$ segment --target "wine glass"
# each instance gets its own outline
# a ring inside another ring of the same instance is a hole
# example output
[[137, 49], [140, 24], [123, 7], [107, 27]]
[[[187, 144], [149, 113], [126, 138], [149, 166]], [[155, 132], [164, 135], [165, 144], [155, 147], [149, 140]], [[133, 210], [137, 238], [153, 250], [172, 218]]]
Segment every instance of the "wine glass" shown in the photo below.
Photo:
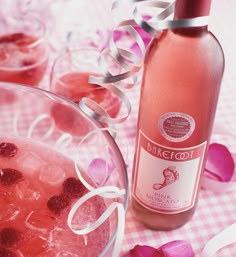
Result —
[[[86, 97], [94, 101], [99, 105], [113, 118], [117, 116], [119, 112], [121, 105], [121, 99], [108, 89], [102, 86], [103, 85], [92, 84], [88, 82], [89, 76], [102, 76], [101, 71], [101, 67], [98, 63], [98, 59], [100, 55], [100, 51], [95, 48], [91, 47], [83, 47], [85, 48], [71, 49], [63, 52], [55, 61], [53, 65], [50, 77], [50, 90], [55, 93], [59, 95], [63, 96], [71, 100], [76, 103], [79, 103], [82, 98]], [[117, 72], [118, 66], [114, 64], [114, 66], [109, 68], [112, 70]]]
[[49, 57], [49, 53], [46, 41], [46, 26], [39, 18], [32, 14], [28, 13], [24, 15], [13, 16], [5, 17], [5, 21], [0, 30], [0, 81], [10, 82], [28, 85], [29, 86], [39, 86], [40, 81], [42, 80], [46, 71]]

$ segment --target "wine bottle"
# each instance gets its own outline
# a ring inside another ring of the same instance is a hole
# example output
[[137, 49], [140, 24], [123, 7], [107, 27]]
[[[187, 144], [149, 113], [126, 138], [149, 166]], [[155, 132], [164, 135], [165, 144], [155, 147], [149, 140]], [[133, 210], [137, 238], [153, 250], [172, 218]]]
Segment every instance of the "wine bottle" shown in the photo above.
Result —
[[[221, 46], [216, 38], [208, 29], [207, 25], [192, 27], [188, 26], [164, 30], [152, 40], [145, 54], [137, 126], [136, 146], [135, 151], [132, 178], [132, 192], [131, 203], [134, 215], [142, 223], [151, 229], [162, 230], [170, 230], [182, 226], [192, 218], [196, 208], [201, 178], [203, 174], [209, 142], [213, 125], [221, 83], [224, 71], [224, 54]], [[190, 19], [209, 15], [211, 0], [175, 0], [174, 20]]]

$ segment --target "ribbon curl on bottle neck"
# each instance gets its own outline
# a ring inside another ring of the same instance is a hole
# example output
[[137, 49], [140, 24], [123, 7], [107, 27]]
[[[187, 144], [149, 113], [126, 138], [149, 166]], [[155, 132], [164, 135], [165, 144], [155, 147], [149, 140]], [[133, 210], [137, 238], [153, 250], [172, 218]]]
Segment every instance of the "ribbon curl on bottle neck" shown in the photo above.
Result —
[[[134, 4], [133, 14], [133, 18], [122, 21], [117, 26], [112, 32], [109, 41], [109, 47], [104, 49], [98, 59], [98, 64], [101, 69], [101, 74], [104, 76], [90, 76], [88, 82], [92, 84], [96, 84], [109, 90], [120, 99], [122, 105], [126, 110], [125, 114], [120, 114], [116, 117], [112, 117], [98, 104], [94, 101], [86, 97], [82, 98], [79, 104], [79, 107], [84, 113], [100, 122], [103, 122], [114, 127], [115, 124], [120, 124], [127, 120], [132, 110], [131, 104], [128, 98], [122, 89], [130, 89], [137, 85], [139, 73], [142, 67], [146, 49], [142, 38], [134, 27], [138, 26], [154, 37], [160, 32], [167, 29], [186, 27], [196, 27], [208, 25], [208, 16], [199, 17], [179, 20], [167, 19], [169, 17], [173, 14], [174, 10], [175, 1], [163, 1], [141, 0], [115, 0], [112, 5], [112, 11], [122, 6]], [[114, 37], [116, 30], [122, 30], [128, 33], [132, 39], [138, 46], [141, 51], [141, 57], [126, 49], [117, 47]], [[141, 10], [145, 7], [155, 8], [159, 9], [159, 13], [147, 20], [144, 19]], [[111, 61], [117, 63], [120, 67], [120, 74], [113, 74], [109, 71], [108, 56]]]

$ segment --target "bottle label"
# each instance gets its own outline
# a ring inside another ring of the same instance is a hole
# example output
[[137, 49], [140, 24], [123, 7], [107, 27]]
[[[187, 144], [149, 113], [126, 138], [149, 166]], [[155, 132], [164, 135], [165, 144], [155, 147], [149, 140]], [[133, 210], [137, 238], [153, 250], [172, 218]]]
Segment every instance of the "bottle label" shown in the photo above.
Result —
[[195, 202], [202, 168], [204, 155], [206, 147], [206, 142], [190, 148], [171, 148], [163, 146], [151, 140], [140, 130], [139, 132], [138, 141], [137, 155], [133, 180], [133, 196], [144, 207], [153, 211], [164, 213], [177, 213], [185, 211], [193, 207]]
[[195, 128], [195, 123], [194, 119], [190, 116], [184, 113], [178, 112], [168, 112], [170, 113], [166, 113], [160, 117], [158, 124], [159, 129], [162, 136], [166, 139], [172, 142], [181, 142], [189, 138], [192, 134]]

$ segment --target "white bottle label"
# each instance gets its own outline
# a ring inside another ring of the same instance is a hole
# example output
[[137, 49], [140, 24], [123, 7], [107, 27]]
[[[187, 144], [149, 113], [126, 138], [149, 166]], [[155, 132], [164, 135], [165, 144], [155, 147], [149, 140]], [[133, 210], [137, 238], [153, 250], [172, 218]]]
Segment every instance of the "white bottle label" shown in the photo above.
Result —
[[204, 155], [206, 146], [206, 142], [190, 148], [171, 148], [160, 145], [152, 141], [141, 131], [139, 132], [135, 172], [133, 180], [133, 196], [143, 206], [153, 211], [164, 213], [177, 213], [185, 211], [193, 207], [196, 199], [197, 191], [200, 178]]

